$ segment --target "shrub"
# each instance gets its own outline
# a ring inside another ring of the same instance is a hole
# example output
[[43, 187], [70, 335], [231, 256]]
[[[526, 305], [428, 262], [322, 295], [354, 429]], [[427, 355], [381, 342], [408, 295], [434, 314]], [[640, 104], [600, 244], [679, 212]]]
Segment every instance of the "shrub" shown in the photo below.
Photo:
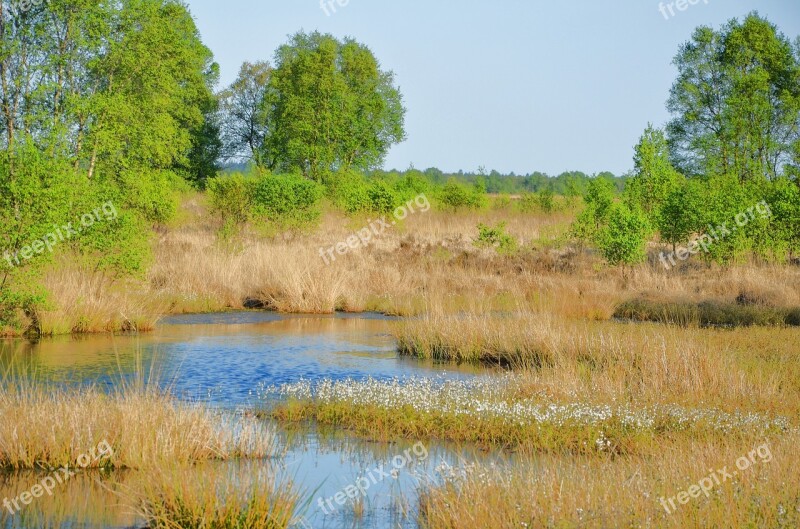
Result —
[[528, 192], [524, 192], [521, 196], [518, 205], [519, 210], [524, 213], [531, 213], [537, 210], [538, 202], [536, 194]]
[[556, 208], [555, 200], [555, 196], [552, 190], [548, 189], [544, 189], [538, 193], [537, 199], [538, 205], [542, 212], [547, 213], [552, 213]]
[[394, 189], [400, 202], [404, 203], [417, 197], [423, 194], [429, 194], [431, 190], [431, 185], [425, 176], [421, 173], [415, 171], [408, 173], [394, 183]]
[[389, 185], [380, 180], [373, 181], [368, 190], [371, 211], [379, 213], [391, 213], [400, 202], [397, 195]]
[[364, 177], [359, 173], [352, 171], [342, 171], [331, 175], [324, 181], [327, 189], [327, 194], [336, 207], [351, 215], [371, 211], [372, 203], [370, 196], [370, 188]]
[[454, 179], [450, 179], [443, 187], [440, 194], [440, 200], [445, 207], [454, 211], [462, 208], [469, 209], [479, 209], [483, 207], [485, 203], [485, 193], [482, 192], [479, 186], [474, 187], [470, 189]]
[[515, 253], [518, 249], [518, 243], [516, 239], [505, 231], [505, 223], [502, 222], [493, 227], [483, 224], [478, 225], [479, 234], [477, 238], [474, 242], [475, 246], [481, 248], [495, 248], [499, 254], [508, 255]]
[[299, 175], [274, 175], [268, 174], [256, 182], [253, 191], [253, 209], [255, 216], [267, 221], [280, 228], [304, 227], [317, 221], [321, 214], [319, 203], [323, 195], [323, 186]]
[[228, 232], [243, 225], [251, 218], [253, 206], [252, 202], [256, 181], [238, 173], [233, 175], [216, 177], [208, 180], [206, 185], [212, 212], [223, 221], [223, 232]]
[[632, 210], [622, 203], [612, 205], [609, 211], [608, 222], [597, 234], [596, 242], [603, 257], [613, 266], [629, 266], [644, 261], [646, 257], [646, 243], [649, 237], [649, 225], [644, 215], [637, 209]]

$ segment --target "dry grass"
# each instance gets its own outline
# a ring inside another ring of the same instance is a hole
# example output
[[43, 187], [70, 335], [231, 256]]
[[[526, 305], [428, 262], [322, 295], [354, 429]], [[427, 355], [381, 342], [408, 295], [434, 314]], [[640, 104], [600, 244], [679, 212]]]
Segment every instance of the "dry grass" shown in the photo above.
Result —
[[[704, 441], [664, 443], [653, 453], [622, 458], [545, 456], [518, 461], [511, 470], [505, 468], [473, 467], [467, 473], [451, 473], [445, 486], [430, 486], [421, 496], [420, 524], [428, 529], [451, 529], [467, 527], [491, 527], [499, 529], [575, 528], [648, 527], [688, 529], [731, 527], [786, 528], [800, 526], [800, 475], [794, 467], [798, 434], [785, 437], [758, 441], [754, 444], [736, 439], [711, 443]], [[676, 496], [714, 473], [721, 479], [719, 484], [714, 483], [708, 498], [703, 494], [684, 505], [678, 503]], [[751, 466], [725, 482], [718, 471], [735, 471], [738, 458], [745, 457], [758, 447], [762, 447]], [[663, 497], [670, 510], [670, 515], [660, 502]], [[677, 509], [672, 509], [668, 499], [673, 497]]]
[[601, 402], [671, 403], [688, 404], [701, 402], [730, 410], [743, 409], [800, 416], [800, 360], [794, 346], [800, 338], [799, 329], [685, 329], [661, 325], [558, 321], [548, 314], [536, 313], [501, 315], [470, 313], [455, 315], [437, 313], [399, 323], [395, 331], [401, 352], [421, 357], [445, 360], [499, 362], [523, 369], [532, 394], [544, 394], [560, 402], [575, 400]]
[[142, 286], [133, 280], [113, 281], [99, 273], [77, 267], [64, 262], [46, 272], [44, 279], [44, 285], [54, 302], [51, 310], [45, 310], [37, 315], [41, 332], [46, 335], [77, 333], [90, 333], [148, 331], [153, 329], [158, 319], [167, 310], [167, 304], [140, 290]]
[[274, 454], [274, 436], [260, 423], [254, 420], [233, 421], [202, 407], [179, 402], [152, 389], [127, 387], [109, 395], [94, 389], [53, 389], [36, 383], [5, 382], [0, 393], [0, 468], [20, 470], [42, 467], [74, 466], [79, 457], [105, 441], [114, 452], [111, 456], [94, 459], [88, 467], [150, 469], [165, 465], [244, 457], [262, 458]]
[[150, 529], [285, 529], [295, 526], [295, 513], [300, 499], [290, 483], [277, 478], [265, 469], [253, 476], [231, 476], [229, 472], [210, 470], [200, 473], [195, 470], [173, 469], [169, 471], [160, 471], [150, 476], [149, 483], [141, 494], [141, 516], [146, 520]]

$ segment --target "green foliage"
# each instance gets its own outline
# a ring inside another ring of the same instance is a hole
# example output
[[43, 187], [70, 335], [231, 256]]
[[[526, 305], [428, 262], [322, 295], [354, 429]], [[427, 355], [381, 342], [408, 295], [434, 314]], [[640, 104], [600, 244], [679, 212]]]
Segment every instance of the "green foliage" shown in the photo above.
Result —
[[366, 213], [391, 213], [396, 207], [402, 203], [399, 192], [390, 184], [382, 180], [373, 179], [369, 181], [360, 173], [353, 171], [341, 171], [325, 179], [327, 193], [335, 205], [350, 215]]
[[510, 255], [516, 253], [519, 247], [518, 241], [512, 236], [506, 232], [506, 224], [502, 222], [493, 227], [480, 223], [478, 227], [479, 234], [477, 238], [474, 242], [475, 246], [481, 248], [494, 248], [502, 255]]
[[736, 174], [710, 177], [706, 182], [705, 204], [702, 211], [704, 231], [714, 237], [715, 241], [704, 255], [709, 260], [725, 265], [745, 259], [755, 248], [755, 241], [762, 238], [760, 232], [768, 227], [768, 221], [756, 219], [741, 227], [736, 226], [735, 218], [761, 200], [758, 189], [741, 185]]
[[698, 27], [690, 41], [682, 46], [674, 62], [680, 73], [672, 88], [668, 108], [674, 116], [668, 127], [671, 148], [674, 160], [683, 173], [688, 175], [731, 174], [742, 182], [776, 177], [797, 167], [799, 160], [800, 131], [797, 126], [800, 115], [800, 48], [796, 47], [767, 20], [755, 13], [749, 15], [741, 22], [734, 19], [717, 31], [709, 27]]
[[635, 148], [634, 162], [635, 166], [634, 176], [627, 183], [625, 193], [626, 199], [631, 207], [637, 207], [645, 213], [651, 223], [657, 223], [661, 215], [661, 209], [667, 197], [680, 186], [684, 177], [673, 168], [669, 158], [669, 151], [666, 138], [663, 132], [649, 125]]
[[439, 199], [444, 207], [453, 211], [461, 209], [479, 209], [485, 206], [486, 199], [485, 195], [477, 185], [470, 188], [460, 183], [454, 179], [450, 179], [442, 188], [439, 195]]
[[369, 190], [369, 184], [361, 173], [354, 171], [341, 171], [325, 178], [325, 184], [328, 196], [335, 205], [350, 215], [369, 212], [372, 206]]
[[701, 181], [683, 179], [678, 186], [670, 191], [663, 200], [655, 226], [658, 230], [663, 241], [675, 246], [682, 242], [688, 241], [691, 235], [702, 231], [704, 218], [703, 211], [706, 202], [704, 185]]
[[412, 170], [396, 180], [394, 184], [394, 188], [400, 202], [405, 203], [421, 195], [431, 193], [432, 185], [424, 174], [416, 170]]
[[271, 168], [286, 171], [300, 171], [303, 175], [318, 181], [341, 169], [372, 169], [381, 164], [389, 148], [405, 138], [402, 99], [391, 72], [382, 71], [378, 62], [369, 48], [349, 38], [341, 41], [330, 35], [300, 33], [293, 36], [289, 42], [276, 51], [276, 66], [271, 75], [266, 97], [268, 111], [265, 150]]
[[548, 188], [542, 190], [538, 193], [537, 200], [539, 207], [543, 213], [551, 213], [556, 210], [556, 206], [554, 194], [552, 190]]
[[389, 213], [393, 212], [400, 202], [396, 193], [388, 184], [380, 180], [374, 180], [371, 184], [368, 190], [368, 195], [370, 200], [371, 210], [378, 213]]
[[258, 180], [254, 185], [252, 201], [255, 216], [283, 229], [288, 228], [303, 228], [315, 223], [321, 216], [320, 201], [324, 193], [323, 186], [296, 174], [280, 175], [267, 174]]
[[211, 212], [221, 219], [223, 225], [222, 232], [226, 235], [231, 235], [243, 225], [250, 220], [253, 213], [253, 199], [257, 182], [254, 178], [250, 178], [240, 173], [216, 177], [207, 181], [207, 189]]
[[771, 183], [767, 199], [773, 215], [769, 229], [764, 235], [769, 238], [771, 248], [779, 260], [786, 256], [792, 257], [800, 254], [800, 187], [797, 182], [784, 178], [780, 178]]
[[586, 206], [570, 228], [570, 236], [583, 244], [595, 242], [601, 229], [607, 224], [610, 210], [614, 202], [614, 184], [606, 178], [596, 178], [589, 183], [584, 201]]
[[616, 203], [609, 208], [607, 224], [600, 229], [596, 236], [596, 242], [603, 257], [613, 266], [621, 265], [630, 266], [646, 260], [646, 244], [650, 234], [650, 228], [645, 215], [636, 209], [632, 210], [626, 205], [621, 203]]
[[528, 192], [524, 192], [520, 197], [518, 204], [518, 209], [523, 213], [532, 213], [536, 211], [539, 206], [538, 196], [534, 193]]
[[220, 95], [221, 117], [223, 132], [224, 151], [228, 159], [250, 159], [258, 168], [265, 169], [268, 165], [265, 149], [265, 142], [268, 132], [268, 112], [266, 96], [272, 70], [268, 62], [245, 63], [241, 67], [237, 79], [225, 90]]

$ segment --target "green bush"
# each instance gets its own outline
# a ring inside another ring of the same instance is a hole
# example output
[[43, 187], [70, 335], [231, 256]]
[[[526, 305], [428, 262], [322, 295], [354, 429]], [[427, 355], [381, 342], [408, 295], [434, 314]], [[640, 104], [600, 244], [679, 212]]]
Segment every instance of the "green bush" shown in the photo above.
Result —
[[372, 202], [370, 196], [370, 188], [364, 177], [360, 173], [352, 171], [343, 171], [330, 175], [325, 179], [325, 183], [328, 196], [335, 206], [342, 210], [346, 213], [351, 215], [369, 212], [372, 206]]
[[254, 186], [252, 199], [254, 215], [260, 219], [268, 222], [279, 228], [299, 228], [314, 224], [321, 216], [320, 202], [324, 189], [320, 184], [295, 174], [281, 175], [268, 174], [259, 179]]
[[474, 242], [475, 246], [481, 248], [495, 248], [499, 254], [508, 255], [515, 253], [519, 249], [518, 241], [512, 236], [505, 231], [506, 224], [502, 222], [493, 227], [483, 224], [478, 225], [479, 234], [477, 238]]
[[440, 201], [445, 207], [454, 211], [461, 209], [481, 209], [485, 204], [486, 200], [485, 193], [482, 192], [480, 186], [475, 186], [470, 188], [461, 184], [454, 179], [450, 179], [442, 188], [439, 197]]
[[555, 196], [552, 190], [548, 188], [549, 189], [544, 189], [538, 193], [537, 200], [539, 207], [543, 213], [551, 213], [556, 210]]
[[532, 213], [536, 211], [539, 206], [538, 200], [536, 194], [528, 192], [524, 192], [521, 196], [518, 202], [518, 209], [523, 213]]
[[417, 171], [411, 171], [394, 183], [394, 189], [401, 203], [405, 203], [423, 194], [427, 195], [431, 192], [432, 186], [425, 176]]
[[400, 203], [398, 196], [390, 186], [384, 182], [379, 180], [373, 181], [368, 190], [368, 194], [370, 201], [370, 207], [372, 212], [391, 214]]
[[646, 244], [650, 234], [650, 229], [646, 217], [637, 209], [631, 210], [624, 204], [618, 203], [612, 205], [609, 210], [607, 224], [598, 231], [595, 242], [604, 258], [613, 266], [630, 266], [646, 260]]
[[206, 182], [211, 211], [223, 221], [223, 232], [229, 233], [249, 221], [253, 212], [253, 197], [257, 181], [238, 173], [228, 176], [221, 176], [210, 179]]

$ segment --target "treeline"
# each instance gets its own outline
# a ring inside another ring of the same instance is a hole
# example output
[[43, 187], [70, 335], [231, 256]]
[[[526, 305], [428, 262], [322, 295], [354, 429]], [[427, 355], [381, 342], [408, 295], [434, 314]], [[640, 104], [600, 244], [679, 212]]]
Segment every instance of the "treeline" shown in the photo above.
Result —
[[[548, 191], [560, 196], [582, 196], [587, 192], [589, 183], [594, 179], [601, 178], [612, 182], [614, 188], [621, 192], [624, 188], [627, 176], [616, 176], [612, 173], [606, 172], [590, 175], [580, 171], [571, 171], [552, 176], [538, 171], [526, 175], [502, 174], [494, 170], [488, 173], [482, 169], [475, 173], [461, 171], [454, 173], [445, 173], [435, 168], [430, 168], [421, 172], [433, 185], [443, 185], [452, 179], [484, 188], [487, 193], [517, 195], [525, 193], [538, 193], [544, 191]], [[400, 177], [420, 171], [411, 169], [406, 171], [376, 171], [371, 174], [379, 178], [388, 177]]]

